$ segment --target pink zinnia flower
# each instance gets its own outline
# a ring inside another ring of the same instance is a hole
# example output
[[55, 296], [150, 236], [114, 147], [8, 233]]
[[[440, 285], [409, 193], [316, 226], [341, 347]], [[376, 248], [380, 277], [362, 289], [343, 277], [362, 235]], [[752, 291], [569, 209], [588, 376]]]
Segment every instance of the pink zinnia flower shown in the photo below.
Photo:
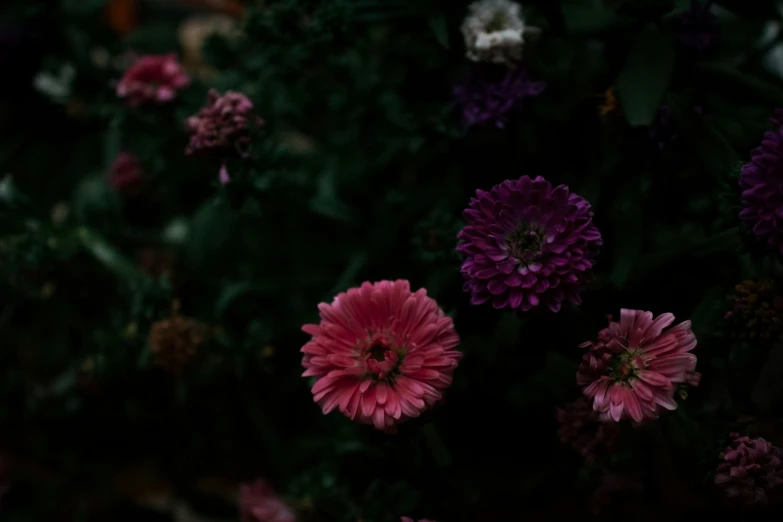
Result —
[[268, 482], [263, 479], [259, 479], [251, 484], [244, 484], [240, 486], [239, 495], [240, 522], [296, 522], [296, 514], [276, 493]]
[[127, 98], [130, 105], [135, 106], [150, 102], [163, 103], [171, 101], [175, 96], [177, 90], [189, 85], [190, 79], [173, 53], [164, 55], [149, 55], [136, 58], [117, 85], [117, 96]]
[[561, 442], [570, 446], [581, 454], [587, 463], [591, 463], [604, 454], [614, 445], [619, 435], [619, 426], [612, 422], [602, 422], [599, 418], [599, 414], [593, 410], [592, 406], [585, 398], [581, 397], [564, 408], [558, 409], [557, 416], [560, 426], [558, 433]]
[[750, 439], [746, 436], [741, 436], [737, 433], [730, 433], [730, 444], [721, 455], [722, 462], [719, 464], [714, 481], [717, 486], [722, 489], [728, 498], [747, 504], [764, 504], [768, 502], [768, 495], [774, 492], [780, 491], [783, 484], [783, 450], [772, 445], [763, 438]]
[[109, 174], [109, 183], [118, 193], [128, 196], [137, 194], [142, 188], [145, 182], [145, 176], [143, 168], [136, 156], [127, 152], [121, 152], [116, 158]]
[[259, 127], [264, 123], [262, 119], [253, 115], [253, 103], [247, 96], [239, 92], [229, 91], [222, 95], [213, 89], [208, 94], [208, 103], [196, 115], [189, 117], [186, 121], [186, 127], [191, 136], [185, 153], [189, 155], [197, 151], [210, 150], [229, 150], [233, 148], [243, 157], [248, 157], [248, 149], [251, 142], [249, 132], [251, 126]]
[[418, 416], [442, 398], [442, 393], [451, 383], [453, 373], [462, 354], [454, 349], [460, 341], [452, 322], [423, 288], [412, 294], [408, 280], [397, 280], [363, 284], [337, 295], [332, 304], [322, 303], [318, 306], [322, 322], [303, 326], [302, 330], [313, 337], [301, 350], [303, 354], [304, 376], [318, 378], [311, 391], [325, 414], [336, 408], [351, 419], [392, 433], [398, 423]]
[[660, 407], [670, 410], [676, 409], [677, 405], [673, 398], [675, 389], [674, 384], [685, 383], [697, 386], [701, 376], [695, 370], [697, 359], [690, 351], [696, 346], [697, 341], [691, 329], [691, 321], [685, 321], [663, 333], [663, 329], [671, 324], [675, 318], [670, 312], [654, 318], [652, 313], [636, 310], [622, 309], [620, 322], [610, 322], [609, 327], [599, 333], [598, 342], [586, 342], [580, 346], [591, 348], [584, 357], [577, 374], [577, 381], [586, 396], [593, 399], [593, 407], [602, 420], [630, 418], [637, 422], [658, 418]]

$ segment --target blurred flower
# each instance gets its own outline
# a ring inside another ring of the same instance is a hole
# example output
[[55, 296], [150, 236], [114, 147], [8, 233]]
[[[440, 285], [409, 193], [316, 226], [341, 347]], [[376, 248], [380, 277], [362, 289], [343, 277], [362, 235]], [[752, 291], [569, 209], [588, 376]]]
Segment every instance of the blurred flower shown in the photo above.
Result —
[[642, 502], [644, 490], [642, 483], [634, 477], [633, 477], [606, 472], [603, 477], [601, 484], [595, 489], [590, 500], [590, 505], [592, 510], [595, 515], [607, 514], [609, 512], [637, 511], [639, 506]]
[[577, 372], [577, 382], [587, 397], [593, 399], [593, 407], [602, 420], [630, 418], [637, 422], [659, 418], [660, 407], [670, 410], [677, 409], [677, 404], [673, 398], [676, 384], [685, 382], [693, 386], [698, 386], [701, 376], [695, 370], [697, 357], [689, 352], [697, 345], [690, 321], [685, 321], [665, 332], [662, 330], [674, 322], [674, 315], [667, 313], [654, 318], [652, 313], [638, 310], [621, 309], [620, 322], [610, 322], [609, 327], [599, 332], [598, 342], [585, 342], [580, 347], [589, 347], [589, 352], [585, 354]]
[[265, 479], [259, 479], [250, 484], [244, 484], [240, 486], [239, 498], [240, 522], [296, 522], [296, 514], [276, 493]]
[[777, 128], [764, 134], [761, 145], [752, 151], [750, 160], [742, 169], [739, 182], [742, 192], [742, 210], [739, 215], [744, 224], [749, 227], [759, 240], [766, 244], [767, 248], [776, 251], [779, 255], [783, 255], [783, 186], [781, 172], [783, 172], [783, 127], [780, 122], [783, 117], [783, 109], [778, 109], [772, 119]]
[[153, 361], [157, 365], [165, 368], [175, 373], [179, 373], [193, 361], [204, 343], [209, 331], [208, 327], [194, 320], [180, 316], [178, 312], [178, 306], [175, 304], [171, 318], [158, 321], [151, 326], [149, 337], [149, 346]]
[[313, 337], [303, 348], [304, 377], [317, 377], [311, 392], [325, 415], [336, 408], [351, 419], [392, 433], [397, 424], [418, 416], [442, 398], [442, 393], [451, 384], [453, 372], [462, 356], [455, 348], [460, 342], [453, 323], [423, 289], [412, 294], [408, 280], [397, 280], [363, 284], [337, 295], [331, 305], [323, 302], [318, 306], [322, 322], [303, 326], [302, 330]]
[[135, 106], [146, 103], [165, 103], [171, 101], [176, 95], [176, 91], [189, 85], [190, 79], [178, 62], [175, 54], [167, 54], [165, 55], [149, 55], [136, 58], [127, 70], [117, 86], [117, 95], [122, 98], [127, 98], [130, 105]]
[[471, 303], [477, 305], [490, 301], [495, 308], [509, 307], [526, 311], [542, 305], [554, 312], [559, 311], [563, 300], [579, 305], [581, 289], [592, 279], [593, 258], [602, 242], [600, 233], [593, 224], [590, 204], [583, 198], [573, 193], [564, 184], [554, 187], [542, 177], [531, 178], [523, 175], [519, 180], [508, 180], [492, 188], [489, 192], [477, 190], [477, 194], [463, 214], [468, 225], [457, 235], [461, 242], [456, 249], [466, 257], [460, 270], [467, 281], [463, 288], [472, 294]]
[[[678, 141], [680, 137], [678, 127], [671, 106], [667, 105], [662, 105], [659, 109], [656, 119], [649, 128], [648, 133], [649, 137], [657, 146], [661, 150], [670, 145]], [[693, 111], [700, 116], [704, 116], [702, 106], [694, 106]]]
[[523, 36], [526, 27], [522, 17], [520, 4], [508, 0], [480, 0], [469, 5], [469, 11], [461, 27], [465, 42], [467, 58], [473, 61], [480, 61], [507, 64], [513, 64], [521, 59], [524, 41]]
[[453, 90], [453, 94], [457, 108], [461, 111], [466, 126], [471, 126], [479, 124], [492, 123], [502, 128], [510, 111], [515, 108], [522, 99], [540, 94], [545, 88], [545, 83], [531, 81], [522, 67], [512, 70], [491, 70], [485, 67], [474, 68]]
[[711, 0], [704, 2], [700, 0], [691, 0], [690, 6], [687, 12], [682, 15], [680, 19], [680, 23], [677, 29], [677, 41], [683, 45], [698, 52], [704, 52], [717, 43], [721, 37], [719, 28], [717, 24], [717, 18], [710, 10], [713, 1]]
[[783, 298], [776, 293], [773, 280], [763, 280], [757, 281], [747, 280], [735, 286], [735, 292], [733, 296], [734, 306], [724, 317], [728, 320], [734, 320], [744, 326], [750, 339], [765, 342], [772, 340], [780, 335], [783, 316]]
[[248, 131], [250, 125], [263, 125], [263, 120], [252, 115], [253, 104], [244, 94], [232, 91], [228, 91], [222, 96], [214, 89], [209, 92], [207, 106], [201, 109], [198, 114], [190, 117], [186, 122], [187, 130], [191, 135], [189, 144], [186, 150], [186, 155], [203, 150], [235, 148], [240, 155], [244, 157], [248, 156], [248, 149], [250, 142]]
[[618, 112], [620, 108], [619, 102], [615, 94], [614, 87], [610, 87], [604, 94], [604, 104], [599, 108], [599, 112], [601, 117], [605, 118], [611, 114]]
[[35, 77], [33, 82], [35, 89], [56, 103], [64, 103], [70, 98], [72, 90], [73, 83], [76, 76], [76, 70], [72, 63], [65, 63], [55, 72], [44, 70], [40, 71]]
[[604, 454], [614, 445], [619, 435], [619, 427], [616, 423], [600, 422], [598, 413], [593, 410], [592, 406], [583, 396], [562, 409], [558, 409], [557, 416], [560, 426], [558, 432], [561, 442], [570, 446], [581, 454], [587, 463], [591, 463]]
[[138, 159], [134, 154], [126, 152], [120, 152], [116, 158], [109, 174], [109, 183], [119, 193], [126, 196], [131, 196], [137, 194], [143, 188], [146, 177], [142, 166]]
[[217, 36], [233, 39], [239, 35], [232, 17], [220, 14], [203, 15], [199, 14], [190, 17], [183, 21], [178, 30], [179, 40], [183, 50], [183, 63], [188, 71], [205, 80], [213, 80], [218, 71], [204, 62], [203, 50], [204, 46], [210, 37]]
[[727, 498], [746, 504], [767, 504], [769, 494], [778, 489], [783, 483], [783, 465], [781, 461], [783, 457], [783, 450], [773, 446], [762, 438], [751, 439], [746, 436], [741, 436], [737, 433], [730, 433], [731, 442], [720, 456], [722, 461], [718, 467], [714, 482], [723, 491]]
[[223, 164], [220, 169], [218, 179], [220, 184], [224, 185], [230, 182], [231, 179], [225, 164]]
[[125, 36], [132, 32], [138, 25], [138, 10], [139, 12], [138, 0], [109, 0], [105, 7], [105, 14], [109, 27], [113, 30], [120, 36]]

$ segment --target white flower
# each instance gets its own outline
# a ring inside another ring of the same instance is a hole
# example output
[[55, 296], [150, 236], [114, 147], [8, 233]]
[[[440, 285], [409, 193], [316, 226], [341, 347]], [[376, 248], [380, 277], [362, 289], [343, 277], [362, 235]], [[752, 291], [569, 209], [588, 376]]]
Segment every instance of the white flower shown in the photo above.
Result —
[[469, 12], [461, 28], [465, 41], [467, 58], [473, 61], [480, 61], [504, 64], [512, 64], [521, 59], [524, 41], [523, 37], [526, 29], [525, 23], [522, 17], [520, 4], [507, 0], [480, 0], [469, 5]]
[[67, 63], [62, 65], [56, 73], [49, 72], [44, 70], [39, 72], [34, 79], [34, 87], [40, 92], [48, 97], [53, 101], [60, 103], [67, 101], [70, 96], [74, 79], [76, 75], [76, 69], [72, 64]]

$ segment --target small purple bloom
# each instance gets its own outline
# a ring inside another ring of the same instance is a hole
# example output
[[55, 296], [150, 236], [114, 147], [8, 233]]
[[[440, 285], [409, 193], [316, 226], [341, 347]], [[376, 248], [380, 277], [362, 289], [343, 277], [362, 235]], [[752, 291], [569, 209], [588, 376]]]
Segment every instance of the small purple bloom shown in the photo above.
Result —
[[263, 119], [253, 116], [253, 103], [242, 93], [228, 91], [221, 96], [214, 88], [208, 95], [208, 104], [195, 115], [187, 119], [186, 123], [187, 129], [191, 136], [189, 144], [186, 150], [187, 155], [201, 150], [228, 149], [235, 148], [242, 158], [247, 156], [250, 143], [249, 129], [251, 125], [260, 126], [264, 124]]
[[471, 303], [477, 305], [490, 301], [496, 309], [508, 307], [525, 311], [541, 306], [557, 313], [563, 301], [580, 304], [580, 291], [591, 280], [594, 258], [602, 241], [600, 233], [592, 223], [593, 215], [590, 205], [585, 199], [571, 192], [567, 186], [561, 185], [553, 188], [550, 182], [539, 176], [534, 179], [524, 176], [517, 180], [507, 180], [488, 191], [478, 190], [463, 215], [468, 225], [457, 235], [461, 241], [456, 250], [466, 256], [461, 271], [466, 280], [464, 290], [471, 293]]
[[768, 248], [783, 255], [783, 125], [783, 109], [777, 109], [771, 121], [779, 127], [766, 132], [759, 147], [753, 150], [749, 161], [742, 169], [739, 182], [742, 192], [742, 210], [739, 215], [741, 219]]
[[218, 177], [220, 185], [224, 185], [230, 182], [230, 176], [224, 163], [220, 168]]
[[717, 18], [710, 10], [713, 1], [710, 0], [703, 3], [699, 0], [691, 0], [691, 4], [689, 10], [681, 16], [679, 26], [677, 29], [677, 40], [683, 45], [700, 53], [705, 51], [712, 47], [720, 41], [721, 37], [720, 31], [717, 22]]
[[477, 66], [453, 88], [455, 103], [462, 113], [466, 127], [482, 124], [493, 123], [498, 127], [503, 128], [510, 111], [515, 108], [522, 99], [540, 94], [545, 88], [545, 83], [530, 80], [525, 70], [521, 67], [511, 70]]

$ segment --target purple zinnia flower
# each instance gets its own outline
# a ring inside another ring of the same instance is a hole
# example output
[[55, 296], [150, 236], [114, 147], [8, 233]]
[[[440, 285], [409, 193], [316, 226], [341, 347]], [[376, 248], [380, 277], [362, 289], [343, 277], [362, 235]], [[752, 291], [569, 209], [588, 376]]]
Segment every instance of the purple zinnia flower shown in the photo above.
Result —
[[721, 462], [718, 467], [714, 481], [717, 486], [722, 489], [728, 498], [746, 504], [763, 504], [768, 502], [768, 494], [776, 490], [783, 485], [783, 450], [772, 445], [762, 438], [751, 439], [746, 436], [741, 436], [737, 433], [732, 433], [730, 444], [721, 455]]
[[530, 80], [525, 70], [521, 67], [511, 70], [491, 69], [487, 67], [476, 67], [454, 88], [453, 93], [456, 106], [461, 110], [466, 127], [492, 122], [498, 127], [503, 127], [509, 112], [524, 98], [538, 95], [546, 88], [544, 83]]
[[740, 174], [739, 184], [742, 190], [742, 202], [743, 208], [739, 215], [741, 219], [768, 248], [776, 250], [783, 256], [783, 125], [783, 109], [777, 109], [771, 121], [779, 128], [765, 132], [761, 145], [752, 151], [750, 160], [743, 168]]
[[461, 242], [456, 249], [467, 257], [460, 270], [467, 280], [463, 289], [472, 293], [471, 304], [481, 304], [490, 300], [495, 308], [509, 307], [526, 311], [541, 305], [556, 313], [564, 300], [577, 304], [581, 302], [580, 291], [592, 278], [593, 258], [602, 242], [600, 233], [592, 222], [593, 214], [589, 203], [583, 198], [573, 193], [564, 184], [554, 187], [542, 177], [531, 178], [524, 176], [517, 180], [507, 180], [488, 191], [478, 190], [463, 215], [468, 224], [458, 235]]
[[680, 24], [677, 30], [677, 39], [681, 44], [698, 52], [704, 52], [717, 43], [721, 37], [717, 23], [717, 17], [709, 10], [712, 4], [712, 0], [703, 3], [699, 0], [691, 0], [691, 4], [689, 10], [683, 14], [680, 20]]
[[187, 130], [192, 134], [185, 154], [191, 154], [199, 150], [222, 149], [229, 149], [233, 146], [241, 156], [246, 157], [250, 141], [248, 130], [251, 125], [263, 125], [263, 120], [253, 116], [253, 104], [243, 93], [228, 91], [221, 96], [214, 88], [208, 95], [208, 104], [195, 115], [186, 120]]

